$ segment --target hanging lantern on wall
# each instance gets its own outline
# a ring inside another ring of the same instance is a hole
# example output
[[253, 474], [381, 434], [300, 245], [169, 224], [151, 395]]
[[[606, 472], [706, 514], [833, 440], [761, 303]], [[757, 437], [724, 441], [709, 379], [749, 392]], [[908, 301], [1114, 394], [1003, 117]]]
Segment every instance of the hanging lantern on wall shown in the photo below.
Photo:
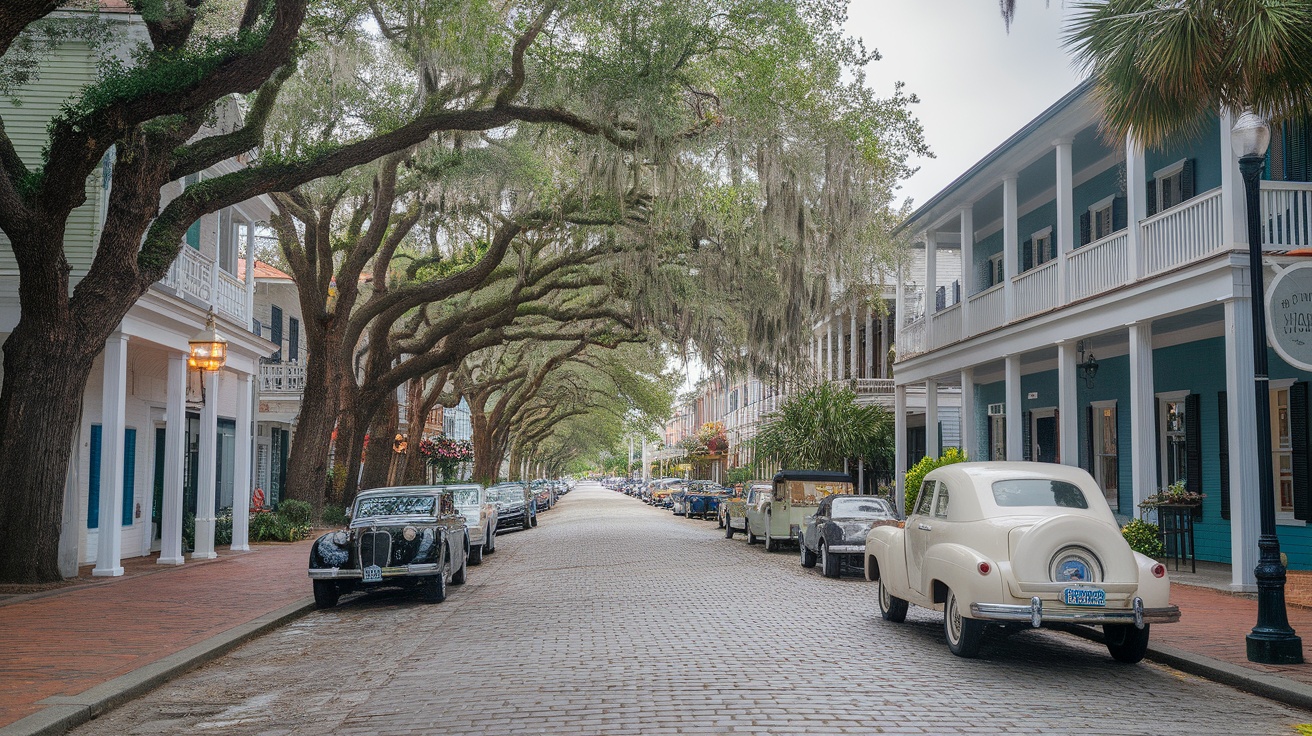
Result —
[[217, 332], [214, 313], [212, 309], [207, 316], [206, 326], [189, 341], [189, 356], [188, 363], [189, 367], [202, 371], [219, 371], [226, 363], [227, 341]]

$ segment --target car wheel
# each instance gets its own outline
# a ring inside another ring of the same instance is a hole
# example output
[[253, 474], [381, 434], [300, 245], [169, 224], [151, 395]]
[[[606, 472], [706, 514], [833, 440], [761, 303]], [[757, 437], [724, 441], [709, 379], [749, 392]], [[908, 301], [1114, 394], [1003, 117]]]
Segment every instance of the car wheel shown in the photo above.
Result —
[[717, 514], [717, 522], [719, 528], [726, 528], [727, 524], [725, 516], [721, 514]]
[[538, 519], [536, 514], [532, 514], [530, 526], [534, 528], [538, 526]]
[[1130, 624], [1107, 624], [1103, 626], [1105, 642], [1111, 655], [1116, 661], [1131, 664], [1137, 663], [1143, 659], [1146, 653], [1149, 640], [1150, 625], [1145, 624], [1141, 630]]
[[467, 564], [476, 566], [481, 564], [483, 559], [484, 549], [484, 545], [474, 545], [470, 548], [467, 560]]
[[750, 545], [754, 545], [758, 543], [758, 537], [751, 531], [750, 520], [746, 520], [745, 530], [747, 537], [747, 543]]
[[814, 568], [817, 561], [815, 553], [807, 547], [803, 537], [799, 536], [798, 541], [800, 552], [800, 562], [802, 567], [807, 569]]
[[841, 565], [841, 558], [828, 552], [827, 545], [824, 540], [820, 541], [819, 554], [822, 572], [825, 577], [834, 578], [840, 577]]
[[880, 581], [878, 598], [880, 612], [883, 619], [895, 623], [901, 623], [905, 620], [909, 606], [908, 601], [892, 595], [887, 585]]
[[440, 603], [445, 600], [447, 594], [445, 572], [439, 572], [439, 574], [430, 576], [423, 578], [419, 586], [420, 597], [426, 602], [431, 603]]
[[531, 524], [531, 520], [530, 513], [526, 510], [523, 515], [521, 526], [522, 529], [526, 529], [530, 528]]
[[496, 529], [490, 526], [486, 535], [486, 540], [484, 546], [484, 554], [493, 554], [495, 551], [495, 537]]
[[340, 595], [340, 591], [335, 581], [329, 580], [313, 580], [313, 591], [316, 609], [328, 609], [336, 606]]
[[725, 531], [725, 539], [733, 539], [736, 531], [731, 524], [727, 515], [724, 519], [723, 527]]
[[467, 547], [463, 549], [464, 554], [460, 563], [460, 567], [458, 571], [453, 570], [451, 577], [451, 584], [462, 584], [466, 582], [467, 576], [467, 570], [470, 550]]
[[772, 538], [769, 527], [769, 524], [767, 520], [767, 526], [765, 536], [765, 547], [767, 552], [775, 552], [779, 550], [780, 546], [779, 541]]
[[944, 607], [944, 619], [945, 633], [950, 651], [955, 655], [965, 658], [972, 658], [978, 655], [982, 642], [985, 623], [980, 620], [969, 618], [963, 615], [955, 592], [949, 589]]

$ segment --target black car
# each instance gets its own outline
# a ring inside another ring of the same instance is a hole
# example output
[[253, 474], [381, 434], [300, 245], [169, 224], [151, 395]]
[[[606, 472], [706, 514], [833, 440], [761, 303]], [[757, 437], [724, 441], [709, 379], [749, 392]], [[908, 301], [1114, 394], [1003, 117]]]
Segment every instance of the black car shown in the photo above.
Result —
[[871, 496], [837, 494], [822, 499], [814, 515], [806, 517], [798, 538], [802, 567], [813, 568], [819, 560], [824, 576], [834, 578], [839, 577], [843, 560], [848, 557], [859, 559], [864, 555], [866, 534], [877, 524], [896, 524], [898, 520], [897, 511], [888, 500]]
[[528, 529], [537, 526], [537, 503], [535, 495], [522, 483], [511, 482], [496, 485], [487, 489], [487, 496], [498, 506], [498, 531], [513, 528]]

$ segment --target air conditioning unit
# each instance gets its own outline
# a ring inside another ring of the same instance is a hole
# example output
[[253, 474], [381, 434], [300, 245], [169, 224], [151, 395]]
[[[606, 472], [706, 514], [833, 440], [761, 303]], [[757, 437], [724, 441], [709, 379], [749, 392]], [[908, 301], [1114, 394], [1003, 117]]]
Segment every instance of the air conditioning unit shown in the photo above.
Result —
[[988, 405], [988, 416], [1005, 416], [1006, 412], [1005, 407], [1005, 403], [994, 403]]

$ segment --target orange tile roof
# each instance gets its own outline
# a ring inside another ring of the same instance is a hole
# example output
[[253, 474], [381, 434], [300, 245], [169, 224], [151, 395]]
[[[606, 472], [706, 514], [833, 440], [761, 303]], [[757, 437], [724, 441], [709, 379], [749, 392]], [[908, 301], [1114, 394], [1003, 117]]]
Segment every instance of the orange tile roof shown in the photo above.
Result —
[[[262, 262], [257, 259], [255, 262], [254, 278], [258, 280], [270, 280], [293, 281], [292, 277], [286, 273], [269, 264]], [[238, 280], [245, 281], [246, 262], [245, 259], [238, 259], [237, 268], [237, 276]]]
[[99, 9], [104, 12], [109, 12], [130, 13], [135, 11], [126, 0], [98, 0]]

